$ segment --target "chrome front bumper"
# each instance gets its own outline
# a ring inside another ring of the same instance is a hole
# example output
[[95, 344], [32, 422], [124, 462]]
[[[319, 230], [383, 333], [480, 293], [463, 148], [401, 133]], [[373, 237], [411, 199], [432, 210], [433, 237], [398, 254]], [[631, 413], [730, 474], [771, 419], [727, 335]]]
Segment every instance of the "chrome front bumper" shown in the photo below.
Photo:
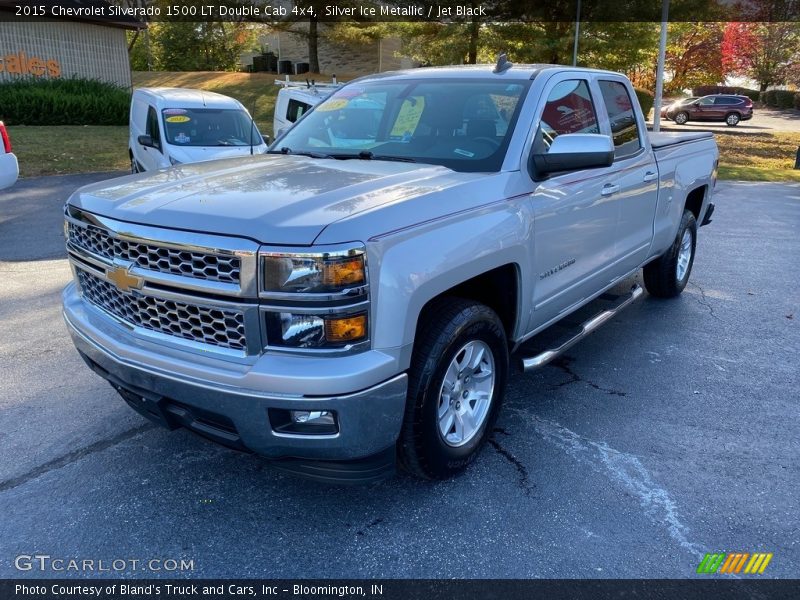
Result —
[[[281, 356], [265, 354], [248, 364], [182, 351], [139, 338], [81, 299], [75, 285], [71, 282], [63, 292], [64, 317], [75, 346], [90, 366], [119, 389], [131, 404], [131, 397], [141, 396], [144, 404], [159, 412], [160, 403], [172, 403], [188, 413], [170, 421], [182, 426], [194, 420], [201, 426], [213, 428], [214, 419], [206, 419], [205, 415], [218, 415], [233, 424], [227, 431], [231, 446], [249, 450], [273, 459], [296, 458], [324, 461], [347, 461], [389, 452], [400, 432], [406, 399], [407, 377], [405, 373], [397, 375], [395, 359], [374, 350], [351, 356], [314, 358]], [[298, 410], [331, 410], [337, 413], [339, 429], [337, 434], [315, 435], [278, 433], [273, 428], [267, 415], [270, 408]], [[221, 436], [206, 435], [225, 444], [224, 426]], [[191, 415], [193, 409], [199, 415], [195, 420]]]

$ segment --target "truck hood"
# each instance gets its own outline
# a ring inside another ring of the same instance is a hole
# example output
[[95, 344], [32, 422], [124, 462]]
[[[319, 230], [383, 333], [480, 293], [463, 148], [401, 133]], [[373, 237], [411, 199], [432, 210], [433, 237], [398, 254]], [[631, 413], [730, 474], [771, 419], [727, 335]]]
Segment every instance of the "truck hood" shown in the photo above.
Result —
[[249, 238], [259, 242], [280, 245], [311, 245], [327, 225], [378, 206], [446, 188], [470, 178], [470, 174], [456, 173], [444, 167], [384, 161], [316, 159], [300, 156], [270, 155], [221, 160], [183, 165], [146, 174], [132, 175], [90, 185], [79, 189], [69, 200], [69, 204], [92, 213], [132, 223]]

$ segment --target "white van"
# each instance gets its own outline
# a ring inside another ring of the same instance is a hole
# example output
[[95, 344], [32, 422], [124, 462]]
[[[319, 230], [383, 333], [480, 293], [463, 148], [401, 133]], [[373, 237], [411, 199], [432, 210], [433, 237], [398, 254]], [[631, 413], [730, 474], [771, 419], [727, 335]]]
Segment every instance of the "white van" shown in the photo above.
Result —
[[337, 82], [334, 75], [332, 82], [325, 83], [290, 81], [287, 76], [286, 80], [276, 80], [274, 84], [282, 86], [276, 98], [273, 120], [273, 140], [278, 137], [287, 130], [309, 110], [344, 84]]
[[267, 142], [262, 136], [245, 107], [238, 101], [227, 96], [202, 90], [179, 88], [141, 88], [134, 90], [130, 109], [129, 134], [129, 150], [132, 173], [150, 171], [178, 164], [264, 153], [267, 149]]

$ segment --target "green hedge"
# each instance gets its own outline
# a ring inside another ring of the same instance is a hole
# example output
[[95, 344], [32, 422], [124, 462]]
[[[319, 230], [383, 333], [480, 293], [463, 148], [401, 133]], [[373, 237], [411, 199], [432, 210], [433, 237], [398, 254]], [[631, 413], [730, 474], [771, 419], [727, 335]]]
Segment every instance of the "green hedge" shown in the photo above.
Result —
[[793, 108], [794, 104], [794, 100], [796, 95], [795, 92], [784, 90], [776, 90], [775, 93], [776, 104], [777, 108], [786, 109]]
[[776, 94], [777, 90], [769, 90], [762, 93], [761, 97], [761, 101], [768, 106], [775, 107], [777, 106], [777, 98]]
[[737, 94], [746, 96], [754, 102], [759, 100], [760, 96], [760, 92], [759, 90], [744, 88], [737, 88]]
[[39, 79], [27, 78], [10, 82], [0, 83], [0, 119], [8, 125], [123, 125], [127, 123], [130, 100], [130, 91], [101, 81], [82, 79]]
[[795, 94], [794, 101], [794, 108], [800, 110], [800, 92]]
[[635, 92], [640, 104], [642, 111], [646, 119], [653, 106], [654, 102], [654, 94], [647, 90], [639, 88], [635, 88]]

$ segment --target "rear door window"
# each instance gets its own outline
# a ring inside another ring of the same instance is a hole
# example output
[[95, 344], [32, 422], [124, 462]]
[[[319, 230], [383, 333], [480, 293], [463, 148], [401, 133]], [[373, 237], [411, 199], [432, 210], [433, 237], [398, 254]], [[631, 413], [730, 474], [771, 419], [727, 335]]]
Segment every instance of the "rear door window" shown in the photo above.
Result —
[[294, 123], [306, 112], [310, 109], [311, 105], [307, 103], [294, 99], [290, 99], [287, 108], [287, 121]]
[[637, 153], [642, 148], [639, 129], [635, 114], [633, 101], [625, 85], [618, 81], [600, 80], [599, 85], [604, 101], [609, 120], [615, 148], [615, 158], [619, 159], [627, 157]]

